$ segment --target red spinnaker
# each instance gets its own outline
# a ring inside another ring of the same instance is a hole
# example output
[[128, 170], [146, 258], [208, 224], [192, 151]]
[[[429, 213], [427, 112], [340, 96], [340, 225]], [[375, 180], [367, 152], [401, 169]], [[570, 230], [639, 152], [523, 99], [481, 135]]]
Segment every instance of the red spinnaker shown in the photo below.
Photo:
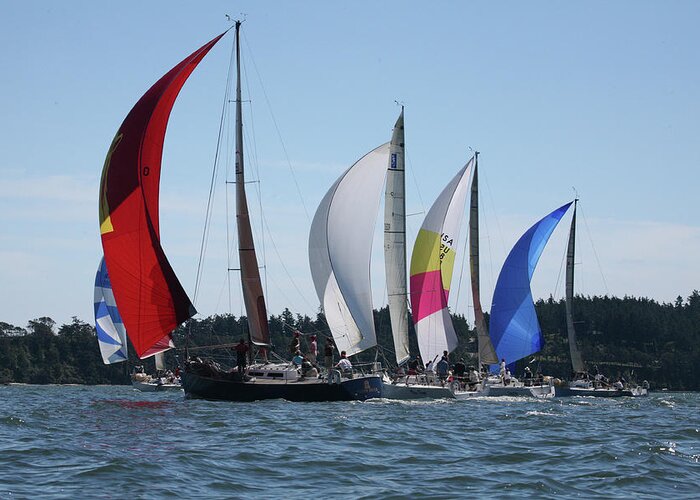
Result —
[[159, 185], [164, 138], [170, 113], [176, 98], [186, 80], [202, 59], [224, 34], [222, 34], [200, 48], [168, 72], [145, 93], [128, 114], [118, 131], [111, 145], [103, 168], [100, 192], [100, 227], [104, 254], [118, 308], [130, 339], [139, 357], [145, 357], [168, 348], [171, 333], [178, 325], [194, 315], [196, 311], [169, 263], [160, 244], [159, 225]]

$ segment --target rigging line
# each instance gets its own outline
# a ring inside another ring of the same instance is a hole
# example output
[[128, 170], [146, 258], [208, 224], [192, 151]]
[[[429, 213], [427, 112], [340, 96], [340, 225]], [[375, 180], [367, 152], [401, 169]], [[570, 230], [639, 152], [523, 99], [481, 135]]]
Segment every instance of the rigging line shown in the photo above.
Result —
[[227, 78], [222, 109], [213, 165], [206, 211], [205, 216], [205, 220], [200, 247], [200, 251], [194, 287], [193, 299], [194, 305], [196, 303], [203, 271], [203, 261], [206, 250], [208, 235], [210, 231], [210, 224], [213, 211], [213, 200], [216, 184], [216, 180], [219, 164], [223, 131], [228, 100], [229, 97], [234, 48], [232, 48], [227, 74]]
[[558, 293], [560, 288], [560, 284], [562, 283], [562, 275], [565, 268], [568, 254], [568, 240], [565, 246], [565, 250], [562, 256], [560, 263], [558, 274], [553, 293], [551, 293], [552, 297], [556, 297]]
[[303, 208], [307, 221], [311, 220], [308, 210], [305, 203], [303, 194], [300, 187], [295, 171], [290, 160], [289, 155], [276, 119], [272, 109], [272, 106], [256, 64], [253, 56], [252, 49], [247, 42], [247, 38], [244, 36], [244, 42], [250, 54], [250, 60], [260, 83], [260, 86], [264, 97], [274, 126], [283, 151], [288, 166]]
[[[490, 187], [489, 179], [488, 175], [484, 175], [483, 169], [480, 169], [480, 175], [481, 181], [485, 184], [488, 198], [491, 203], [493, 218], [495, 221], [497, 234], [500, 238], [501, 248], [503, 255], [508, 255], [503, 238], [503, 233], [501, 229], [499, 219], [495, 207], [495, 203], [493, 197], [493, 193]], [[488, 245], [489, 263], [489, 275], [492, 295], [495, 288], [496, 280], [494, 277], [494, 263], [495, 259], [492, 244], [493, 239], [489, 230], [489, 225], [487, 222], [490, 218], [484, 217], [483, 219], [485, 232]], [[480, 198], [481, 208], [485, 209], [482, 213], [487, 211], [486, 201], [481, 196]]]
[[[462, 256], [461, 260], [461, 264], [459, 276], [455, 301], [455, 310], [458, 310], [459, 299], [464, 269], [464, 264], [467, 256], [468, 256], [466, 248], [467, 247], [467, 243], [469, 236], [469, 231], [466, 231], [467, 235], [464, 240]], [[467, 229], [468, 227], [468, 220], [467, 222]], [[469, 307], [467, 304], [467, 310]]]
[[[405, 162], [410, 166], [411, 176], [414, 182], [416, 189], [417, 196], [420, 204], [421, 211], [417, 213], [424, 213], [426, 212], [424, 203], [421, 195], [421, 191], [415, 174], [415, 170], [413, 167], [412, 162], [409, 157], [407, 152], [407, 148], [404, 147], [404, 158]], [[407, 217], [411, 215], [418, 215], [416, 214], [408, 214]]]
[[[231, 149], [229, 140], [230, 134], [226, 135], [227, 142], [226, 155], [227, 153], [226, 164], [226, 172], [225, 181], [226, 183], [224, 187], [225, 193], [225, 216], [226, 238], [226, 250], [227, 260], [226, 258], [227, 269], [231, 267], [231, 229], [229, 195], [229, 182], [231, 162], [231, 156], [230, 151]], [[232, 314], [232, 301], [230, 272], [226, 271], [226, 278], [222, 286], [227, 288], [228, 306], [227, 310]], [[229, 105], [227, 109], [228, 114], [227, 123], [230, 124], [230, 120], [231, 106]], [[220, 302], [223, 290], [222, 290], [219, 297]]]
[[291, 274], [285, 265], [280, 253], [272, 236], [271, 230], [266, 218], [263, 213], [264, 226], [267, 232], [274, 251], [277, 256], [280, 263], [283, 269], [287, 275], [291, 283], [298, 294], [310, 309], [310, 310], [314, 310], [314, 306], [310, 303], [306, 297], [302, 292], [294, 280]]
[[590, 242], [598, 267], [605, 290], [606, 295], [609, 295], [608, 287], [599, 257], [593, 241], [589, 226], [588, 227], [587, 219], [583, 210], [581, 202], [579, 201], [578, 205], [580, 213], [582, 217], [586, 228], [586, 232]]

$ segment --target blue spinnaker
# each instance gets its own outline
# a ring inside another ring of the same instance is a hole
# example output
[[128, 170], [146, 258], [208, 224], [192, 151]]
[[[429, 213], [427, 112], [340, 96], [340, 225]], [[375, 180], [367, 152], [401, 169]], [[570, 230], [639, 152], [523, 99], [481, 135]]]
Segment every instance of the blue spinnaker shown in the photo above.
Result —
[[531, 293], [530, 282], [540, 256], [551, 234], [573, 201], [555, 210], [531, 227], [517, 242], [506, 259], [500, 272], [494, 292], [491, 309], [490, 328], [491, 339], [499, 359], [505, 359], [509, 364], [539, 351], [543, 345], [542, 336]]
[[104, 364], [110, 364], [125, 361], [127, 357], [127, 348], [126, 331], [124, 325], [117, 309], [104, 258], [102, 259], [96, 275], [94, 297], [95, 320], [98, 342]]

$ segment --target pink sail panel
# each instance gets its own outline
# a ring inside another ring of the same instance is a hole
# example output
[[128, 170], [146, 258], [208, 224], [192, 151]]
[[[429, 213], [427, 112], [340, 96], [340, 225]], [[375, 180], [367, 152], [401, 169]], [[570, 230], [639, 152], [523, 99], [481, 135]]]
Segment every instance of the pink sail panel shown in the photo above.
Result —
[[163, 144], [169, 116], [176, 98], [186, 80], [202, 59], [224, 34], [213, 39], [174, 67], [149, 89], [130, 111], [118, 131], [108, 152], [102, 174], [99, 209], [103, 249], [113, 288], [115, 299], [130, 339], [140, 358], [169, 345], [171, 331], [196, 312], [167, 259], [160, 244], [159, 223], [159, 185]]

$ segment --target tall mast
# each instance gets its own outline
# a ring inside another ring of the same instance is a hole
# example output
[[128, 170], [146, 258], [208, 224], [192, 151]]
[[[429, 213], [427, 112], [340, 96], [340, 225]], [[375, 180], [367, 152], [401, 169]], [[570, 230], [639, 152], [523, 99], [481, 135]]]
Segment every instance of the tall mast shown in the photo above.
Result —
[[397, 120], [393, 130], [390, 146], [389, 166], [388, 164], [385, 197], [384, 242], [385, 254], [385, 268], [389, 308], [396, 360], [399, 365], [409, 358], [408, 325], [408, 304], [406, 266], [405, 209], [405, 172], [404, 113], [402, 105], [401, 113]]
[[469, 231], [470, 252], [469, 255], [471, 282], [475, 319], [475, 326], [477, 331], [478, 355], [479, 369], [482, 364], [494, 364], [498, 363], [498, 359], [488, 333], [488, 329], [486, 325], [480, 300], [480, 272], [479, 249], [479, 216], [478, 209], [479, 205], [478, 188], [478, 157], [479, 153], [478, 150], [475, 154], [474, 170], [472, 180], [470, 202]]
[[576, 212], [578, 199], [574, 199], [574, 210], [571, 224], [567, 251], [566, 270], [566, 296], [565, 303], [566, 307], [567, 329], [568, 340], [570, 351], [572, 366], [574, 373], [581, 373], [585, 372], [585, 367], [579, 350], [576, 344], [576, 340], [575, 329], [573, 319], [574, 276], [575, 256], [575, 244]]
[[240, 21], [236, 21], [235, 28], [236, 63], [236, 75], [237, 79], [236, 88], [235, 159], [236, 211], [238, 238], [238, 247], [241, 272], [241, 279], [244, 302], [249, 328], [250, 340], [257, 345], [269, 345], [269, 333], [266, 310], [257, 258], [255, 251], [245, 189], [242, 117], [240, 46]]

